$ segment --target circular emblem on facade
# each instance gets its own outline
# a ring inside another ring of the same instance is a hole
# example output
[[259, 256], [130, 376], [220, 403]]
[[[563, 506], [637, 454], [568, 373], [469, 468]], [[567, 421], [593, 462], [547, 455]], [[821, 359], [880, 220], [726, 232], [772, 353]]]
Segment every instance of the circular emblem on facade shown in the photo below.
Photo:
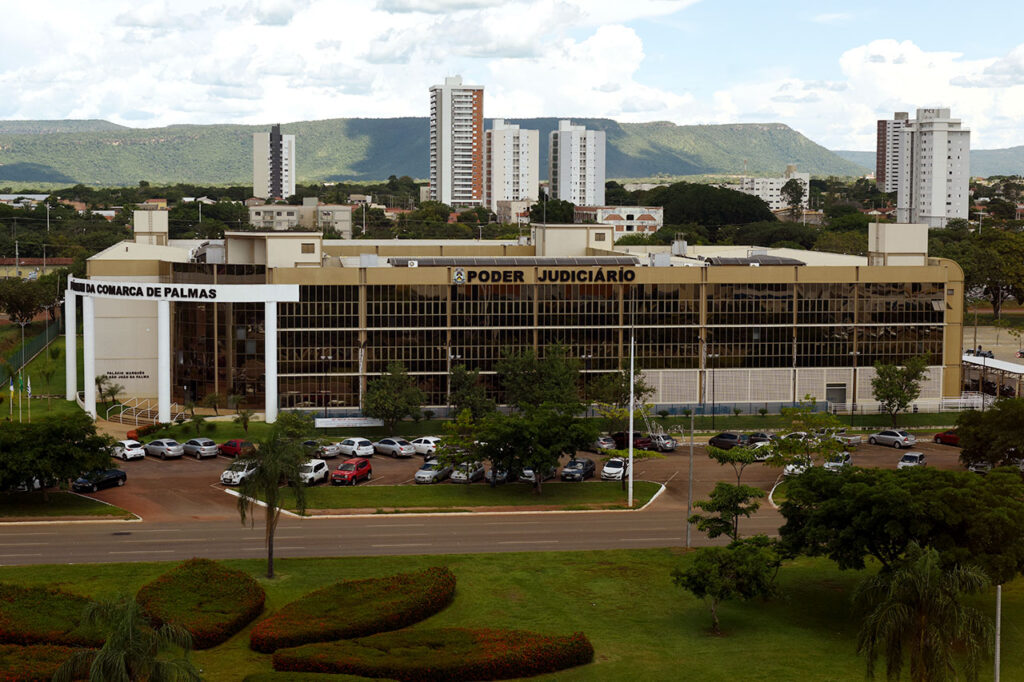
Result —
[[457, 285], [463, 285], [466, 281], [466, 274], [464, 268], [459, 267], [454, 269], [453, 274], [453, 283]]

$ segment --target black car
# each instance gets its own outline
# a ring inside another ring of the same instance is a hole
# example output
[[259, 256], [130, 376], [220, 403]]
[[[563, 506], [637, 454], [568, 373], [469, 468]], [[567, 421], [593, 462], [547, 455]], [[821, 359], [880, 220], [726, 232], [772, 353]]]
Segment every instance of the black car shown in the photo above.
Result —
[[721, 449], [726, 450], [736, 447], [744, 447], [748, 445], [748, 441], [747, 436], [739, 434], [725, 432], [712, 437], [708, 440], [708, 445]]
[[104, 470], [89, 472], [78, 478], [72, 484], [72, 490], [79, 492], [95, 492], [102, 488], [125, 485], [127, 476], [123, 470], [115, 469]]
[[563, 469], [560, 476], [562, 481], [582, 481], [595, 475], [596, 471], [596, 466], [593, 460], [586, 458], [574, 458], [569, 461]]

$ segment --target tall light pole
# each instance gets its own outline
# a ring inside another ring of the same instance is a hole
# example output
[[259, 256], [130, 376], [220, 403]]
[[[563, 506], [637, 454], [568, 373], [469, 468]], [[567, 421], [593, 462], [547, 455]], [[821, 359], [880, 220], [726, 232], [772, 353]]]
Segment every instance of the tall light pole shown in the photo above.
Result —
[[852, 373], [851, 398], [850, 423], [850, 427], [853, 428], [854, 424], [854, 417], [856, 409], [857, 373], [857, 358], [861, 352], [854, 350], [849, 352], [853, 362]]
[[591, 362], [593, 355], [589, 351], [585, 351], [580, 358], [584, 360], [585, 370], [583, 377], [584, 400], [586, 407], [586, 416], [590, 418], [590, 403], [588, 399], [588, 387], [589, 373], [591, 369]]
[[[712, 430], [715, 430], [716, 406], [716, 393], [715, 370], [715, 362], [711, 362], [712, 402]], [[713, 361], [720, 357], [720, 353], [709, 353], [706, 357]]]
[[629, 402], [629, 410], [628, 433], [627, 437], [628, 445], [628, 484], [627, 507], [631, 509], [633, 504], [633, 463], [634, 439], [633, 435], [634, 427], [634, 418], [635, 404], [634, 389], [635, 385], [634, 374], [634, 351], [635, 333], [631, 327], [630, 344], [630, 368], [629, 379], [630, 383]]
[[695, 414], [691, 410], [690, 420], [689, 468], [688, 483], [686, 541], [686, 547], [688, 550], [691, 546], [691, 538], [692, 524], [690, 520], [692, 513], [693, 485], [693, 470], [694, 448], [694, 426]]

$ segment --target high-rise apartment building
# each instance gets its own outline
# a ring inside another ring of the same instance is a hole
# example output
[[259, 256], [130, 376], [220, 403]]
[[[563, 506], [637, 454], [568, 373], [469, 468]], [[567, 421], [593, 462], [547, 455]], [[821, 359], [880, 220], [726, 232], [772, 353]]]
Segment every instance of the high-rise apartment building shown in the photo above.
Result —
[[430, 87], [430, 154], [429, 165], [430, 199], [454, 206], [480, 205], [484, 197], [484, 156], [483, 86], [463, 85], [461, 76], [446, 77], [443, 84]]
[[588, 130], [583, 126], [573, 126], [569, 120], [560, 120], [557, 129], [549, 133], [549, 160], [548, 165], [550, 194], [552, 198], [568, 201], [576, 205], [600, 206], [605, 204], [605, 131]]
[[944, 227], [950, 218], [968, 219], [969, 215], [969, 169], [970, 131], [962, 127], [960, 119], [951, 119], [949, 108], [917, 109], [916, 119], [906, 121], [901, 132], [897, 197], [897, 221], [901, 223], [925, 223], [932, 227]]
[[295, 194], [295, 135], [282, 135], [280, 123], [271, 127], [270, 133], [253, 133], [253, 195], [262, 198], [277, 198], [284, 199]]
[[498, 201], [536, 201], [538, 197], [539, 175], [539, 131], [520, 129], [519, 125], [507, 124], [501, 119], [495, 119], [490, 129], [485, 132], [484, 163], [484, 204], [490, 212], [498, 213]]
[[899, 152], [901, 144], [903, 128], [908, 119], [908, 112], [896, 112], [892, 120], [877, 120], [876, 157], [876, 182], [879, 190], [887, 193], [897, 191], [899, 172]]

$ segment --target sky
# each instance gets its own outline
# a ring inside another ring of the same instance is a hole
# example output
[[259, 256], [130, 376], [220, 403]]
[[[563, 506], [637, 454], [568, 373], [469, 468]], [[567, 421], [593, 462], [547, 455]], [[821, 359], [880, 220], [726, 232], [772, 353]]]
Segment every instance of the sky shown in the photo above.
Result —
[[876, 120], [918, 108], [945, 106], [971, 130], [973, 149], [1024, 145], [1024, 34], [1014, 28], [1024, 16], [1024, 5], [1007, 0], [972, 5], [936, 0], [932, 2], [705, 0], [38, 0], [5, 4], [0, 30], [0, 119], [103, 119], [131, 127], [223, 123], [260, 124], [334, 118], [428, 116], [429, 87], [459, 73], [467, 84], [484, 85], [486, 118], [606, 117], [625, 122], [670, 121], [677, 124], [784, 123], [830, 149], [873, 150]]

